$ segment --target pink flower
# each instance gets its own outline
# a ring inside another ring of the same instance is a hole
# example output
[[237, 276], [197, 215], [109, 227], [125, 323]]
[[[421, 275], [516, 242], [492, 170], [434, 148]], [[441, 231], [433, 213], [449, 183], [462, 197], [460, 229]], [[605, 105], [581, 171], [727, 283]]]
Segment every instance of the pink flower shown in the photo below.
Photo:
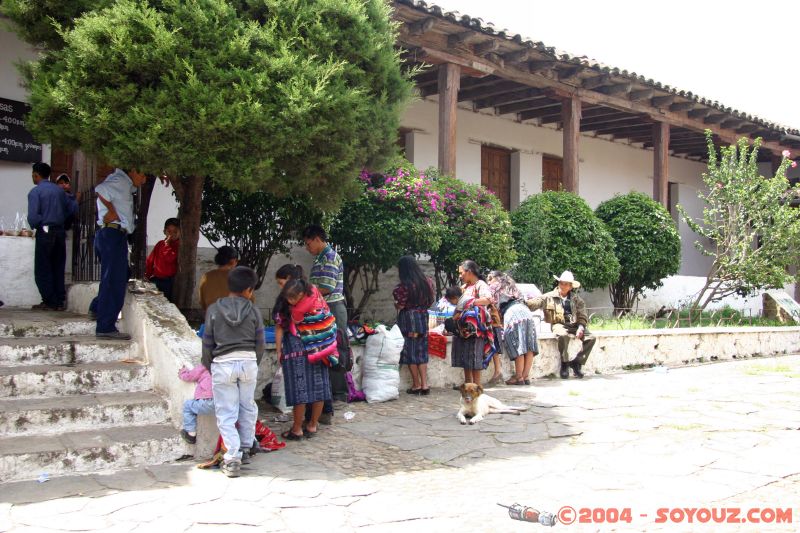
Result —
[[791, 154], [789, 150], [783, 150], [782, 155], [785, 158], [789, 158]]
[[792, 161], [791, 163], [791, 167], [794, 168], [798, 167], [797, 166], [797, 162], [796, 161]]

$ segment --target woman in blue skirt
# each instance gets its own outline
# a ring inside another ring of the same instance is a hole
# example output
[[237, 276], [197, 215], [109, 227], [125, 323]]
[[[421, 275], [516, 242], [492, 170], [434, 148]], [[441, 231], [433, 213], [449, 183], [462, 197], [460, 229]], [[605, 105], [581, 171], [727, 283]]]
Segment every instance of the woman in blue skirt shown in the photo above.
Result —
[[[298, 440], [316, 434], [324, 402], [331, 400], [331, 389], [328, 368], [321, 364], [311, 364], [308, 359], [302, 342], [292, 322], [288, 303], [279, 295], [276, 301], [273, 314], [276, 326], [275, 338], [277, 351], [284, 378], [286, 404], [293, 407], [293, 423], [291, 429], [283, 433], [282, 437], [287, 440]], [[298, 265], [286, 264], [279, 268], [276, 274], [276, 280], [281, 289], [289, 280], [304, 279], [303, 269]], [[307, 406], [310, 407], [311, 414], [310, 419], [303, 428]]]
[[399, 260], [398, 267], [400, 282], [394, 289], [393, 294], [395, 306], [398, 311], [397, 323], [404, 337], [404, 345], [401, 355], [400, 364], [408, 364], [412, 379], [412, 387], [406, 390], [407, 394], [427, 395], [431, 392], [427, 384], [428, 344], [428, 308], [434, 303], [434, 292], [432, 280], [424, 275], [416, 260], [413, 256], [404, 256]]

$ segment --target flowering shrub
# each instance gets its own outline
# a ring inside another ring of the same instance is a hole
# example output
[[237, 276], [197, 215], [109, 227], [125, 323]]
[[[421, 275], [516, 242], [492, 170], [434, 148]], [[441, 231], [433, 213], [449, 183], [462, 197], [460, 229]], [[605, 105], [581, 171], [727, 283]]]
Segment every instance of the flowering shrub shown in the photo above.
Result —
[[788, 150], [782, 151], [783, 159], [774, 176], [761, 176], [758, 166], [758, 154], [762, 139], [756, 139], [751, 145], [748, 138], [741, 138], [737, 144], [721, 148], [718, 154], [710, 131], [706, 131], [709, 159], [707, 171], [702, 175], [707, 190], [699, 191], [698, 198], [705, 203], [701, 220], [695, 219], [683, 207], [677, 206], [684, 221], [702, 239], [694, 243], [700, 252], [712, 259], [705, 284], [691, 306], [694, 311], [703, 310], [708, 304], [733, 294], [747, 295], [763, 289], [781, 288], [797, 279], [788, 272], [790, 266], [797, 264], [797, 251], [800, 246], [800, 210], [795, 206], [800, 196], [799, 186], [791, 187], [785, 176], [786, 169], [794, 163]]
[[[362, 192], [356, 199], [345, 203], [332, 223], [330, 236], [345, 264], [345, 292], [349, 306], [354, 310], [351, 318], [358, 316], [371, 297], [379, 288], [379, 275], [395, 266], [400, 257], [407, 254], [427, 253], [440, 247], [442, 228], [445, 221], [441, 196], [433, 186], [432, 178], [425, 173], [417, 170], [405, 160], [394, 161], [385, 173], [374, 173], [362, 172], [359, 179]], [[353, 288], [359, 279], [364, 290], [358, 302], [354, 300]]]
[[437, 288], [437, 292], [441, 292], [444, 284], [451, 285], [457, 283], [457, 266], [467, 258], [476, 261], [481, 268], [504, 270], [513, 264], [516, 256], [513, 247], [512, 230], [509, 216], [496, 196], [482, 186], [467, 183], [451, 177], [437, 176], [434, 182], [441, 199], [441, 206], [446, 220], [442, 233], [441, 245], [436, 249], [431, 249], [427, 251], [435, 268]]

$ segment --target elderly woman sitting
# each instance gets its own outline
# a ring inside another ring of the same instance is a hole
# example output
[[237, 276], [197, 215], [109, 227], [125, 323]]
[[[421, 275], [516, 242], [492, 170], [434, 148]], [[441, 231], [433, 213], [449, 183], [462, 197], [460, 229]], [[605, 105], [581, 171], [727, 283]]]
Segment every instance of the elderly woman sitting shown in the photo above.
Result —
[[493, 302], [498, 308], [503, 321], [502, 340], [504, 351], [515, 366], [515, 375], [504, 383], [510, 385], [530, 385], [529, 376], [535, 355], [539, 352], [534, 319], [532, 312], [526, 307], [523, 295], [510, 276], [500, 271], [492, 271], [487, 278], [492, 295]]

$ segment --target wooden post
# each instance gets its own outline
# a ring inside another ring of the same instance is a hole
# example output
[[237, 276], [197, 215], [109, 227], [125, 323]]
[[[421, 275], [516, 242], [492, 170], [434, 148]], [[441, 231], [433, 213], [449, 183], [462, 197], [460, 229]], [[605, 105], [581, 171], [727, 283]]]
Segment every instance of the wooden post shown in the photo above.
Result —
[[665, 122], [657, 122], [653, 127], [654, 161], [653, 198], [656, 202], [661, 203], [665, 208], [669, 209], [668, 202], [669, 160], [670, 125]]
[[579, 142], [581, 111], [581, 103], [578, 97], [573, 96], [562, 100], [563, 148], [563, 190], [578, 194], [579, 172]]
[[440, 172], [444, 175], [455, 176], [456, 168], [456, 118], [458, 93], [460, 85], [460, 66], [449, 62], [439, 65], [438, 89], [439, 101], [439, 130], [438, 163]]

